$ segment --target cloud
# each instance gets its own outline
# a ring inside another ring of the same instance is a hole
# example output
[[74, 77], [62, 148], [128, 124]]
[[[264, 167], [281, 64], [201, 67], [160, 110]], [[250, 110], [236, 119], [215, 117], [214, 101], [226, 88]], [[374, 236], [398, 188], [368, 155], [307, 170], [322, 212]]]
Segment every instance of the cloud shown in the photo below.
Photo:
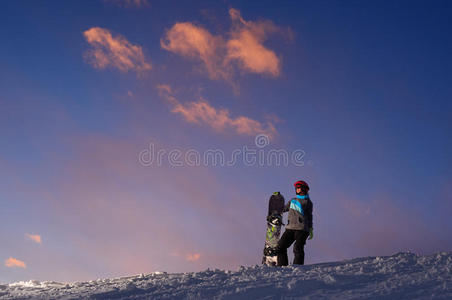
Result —
[[26, 238], [27, 238], [35, 242], [40, 244], [42, 243], [41, 236], [39, 235], [34, 235], [27, 233], [25, 234]]
[[170, 253], [171, 256], [179, 258], [183, 258], [187, 261], [192, 262], [196, 261], [200, 259], [201, 255], [200, 253], [190, 253], [182, 254], [178, 251], [174, 251]]
[[191, 262], [195, 261], [200, 260], [198, 259], [202, 256], [198, 253], [194, 253], [196, 254], [187, 254], [186, 256], [186, 260], [189, 261], [193, 261]]
[[271, 137], [276, 136], [276, 130], [274, 126], [270, 121], [265, 124], [244, 116], [239, 116], [234, 118], [230, 116], [229, 110], [222, 108], [218, 109], [209, 104], [208, 101], [202, 98], [198, 101], [182, 103], [174, 96], [174, 92], [169, 85], [158, 85], [157, 88], [161, 96], [165, 98], [172, 106], [171, 113], [180, 114], [188, 123], [202, 124], [206, 125], [218, 132], [223, 132], [227, 130], [232, 130], [241, 135], [250, 135], [265, 134]]
[[280, 30], [271, 22], [262, 22], [256, 23], [249, 21], [245, 21], [238, 10], [232, 8], [228, 11], [233, 22], [233, 28], [231, 32], [231, 39], [228, 40], [227, 45], [227, 51], [226, 62], [236, 60], [242, 70], [252, 73], [267, 74], [275, 77], [280, 75], [281, 63], [275, 52], [265, 47], [263, 44], [269, 34], [277, 32]]
[[184, 22], [182, 23], [176, 23], [172, 28], [167, 31], [165, 39], [161, 39], [161, 47], [164, 49], [190, 59], [201, 61], [204, 65], [210, 78], [215, 79], [221, 78], [225, 79], [229, 77], [229, 72], [222, 64], [222, 57], [219, 52], [223, 51], [224, 43], [222, 37], [213, 35], [205, 29], [188, 22]]
[[161, 39], [161, 47], [164, 49], [189, 59], [200, 61], [211, 79], [222, 79], [230, 81], [233, 76], [234, 69], [238, 69], [244, 73], [254, 73], [276, 77], [280, 75], [281, 71], [281, 61], [274, 51], [267, 48], [264, 44], [270, 34], [278, 33], [282, 35], [286, 35], [286, 32], [269, 21], [251, 22], [253, 21], [245, 21], [238, 10], [231, 8], [229, 12], [232, 22], [232, 26], [227, 39], [219, 35], [214, 35], [204, 28], [189, 22], [180, 22], [173, 25], [166, 33], [165, 37]]
[[140, 46], [131, 44], [127, 39], [119, 35], [113, 36], [109, 30], [97, 27], [93, 27], [83, 33], [86, 40], [93, 48], [85, 52], [85, 59], [94, 67], [100, 69], [104, 69], [110, 66], [118, 69], [123, 72], [134, 71], [140, 74], [152, 68], [150, 62], [147, 61]]
[[5, 266], [8, 267], [15, 267], [26, 268], [26, 264], [22, 261], [19, 260], [12, 257], [8, 258], [10, 259], [5, 260]]

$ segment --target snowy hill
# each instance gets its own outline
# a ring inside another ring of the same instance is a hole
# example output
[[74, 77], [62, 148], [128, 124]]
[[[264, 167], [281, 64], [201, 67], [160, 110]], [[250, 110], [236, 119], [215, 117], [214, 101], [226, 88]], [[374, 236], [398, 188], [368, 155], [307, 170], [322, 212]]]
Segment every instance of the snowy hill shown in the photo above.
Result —
[[309, 265], [303, 266], [275, 268], [261, 266], [243, 267], [236, 271], [210, 270], [195, 273], [171, 274], [158, 272], [150, 274], [112, 279], [101, 279], [94, 281], [64, 284], [55, 282], [45, 282], [31, 281], [0, 285], [0, 299], [78, 299], [82, 298], [97, 299], [334, 299], [452, 299], [452, 252], [443, 252], [428, 256], [420, 256], [410, 253], [399, 253], [391, 256], [358, 258], [344, 261]]

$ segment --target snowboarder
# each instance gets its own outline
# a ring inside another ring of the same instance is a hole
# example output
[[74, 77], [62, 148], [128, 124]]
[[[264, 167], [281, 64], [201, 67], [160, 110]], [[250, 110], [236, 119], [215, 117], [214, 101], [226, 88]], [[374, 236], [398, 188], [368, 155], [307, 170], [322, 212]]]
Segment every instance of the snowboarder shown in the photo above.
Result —
[[294, 254], [293, 264], [303, 265], [305, 256], [304, 247], [307, 238], [312, 239], [313, 237], [313, 220], [312, 216], [313, 206], [308, 194], [309, 188], [308, 184], [304, 181], [301, 180], [294, 183], [296, 197], [292, 198], [284, 207], [284, 212], [289, 212], [288, 217], [288, 224], [286, 225], [286, 229], [278, 243], [277, 250], [277, 258], [278, 266], [288, 266], [288, 261], [287, 250], [295, 240], [295, 244], [293, 248]]

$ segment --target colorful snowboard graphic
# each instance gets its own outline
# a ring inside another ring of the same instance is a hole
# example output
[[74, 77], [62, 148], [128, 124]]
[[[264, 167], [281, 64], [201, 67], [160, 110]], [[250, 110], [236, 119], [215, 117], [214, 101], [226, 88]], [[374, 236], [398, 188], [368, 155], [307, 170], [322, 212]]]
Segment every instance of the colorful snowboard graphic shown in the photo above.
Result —
[[262, 263], [270, 266], [276, 266], [277, 262], [277, 254], [276, 250], [279, 239], [281, 232], [281, 228], [283, 224], [283, 219], [282, 215], [284, 207], [284, 198], [279, 192], [275, 192], [269, 199], [269, 206], [267, 218], [267, 226], [265, 246], [263, 251], [264, 257], [263, 255]]

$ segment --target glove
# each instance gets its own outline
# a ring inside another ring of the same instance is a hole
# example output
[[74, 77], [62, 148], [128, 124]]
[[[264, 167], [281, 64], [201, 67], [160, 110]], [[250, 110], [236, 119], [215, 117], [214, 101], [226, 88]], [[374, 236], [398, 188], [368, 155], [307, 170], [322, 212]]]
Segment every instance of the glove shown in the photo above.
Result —
[[314, 235], [313, 234], [313, 228], [310, 228], [309, 235], [309, 239], [308, 237], [309, 240], [313, 239]]

